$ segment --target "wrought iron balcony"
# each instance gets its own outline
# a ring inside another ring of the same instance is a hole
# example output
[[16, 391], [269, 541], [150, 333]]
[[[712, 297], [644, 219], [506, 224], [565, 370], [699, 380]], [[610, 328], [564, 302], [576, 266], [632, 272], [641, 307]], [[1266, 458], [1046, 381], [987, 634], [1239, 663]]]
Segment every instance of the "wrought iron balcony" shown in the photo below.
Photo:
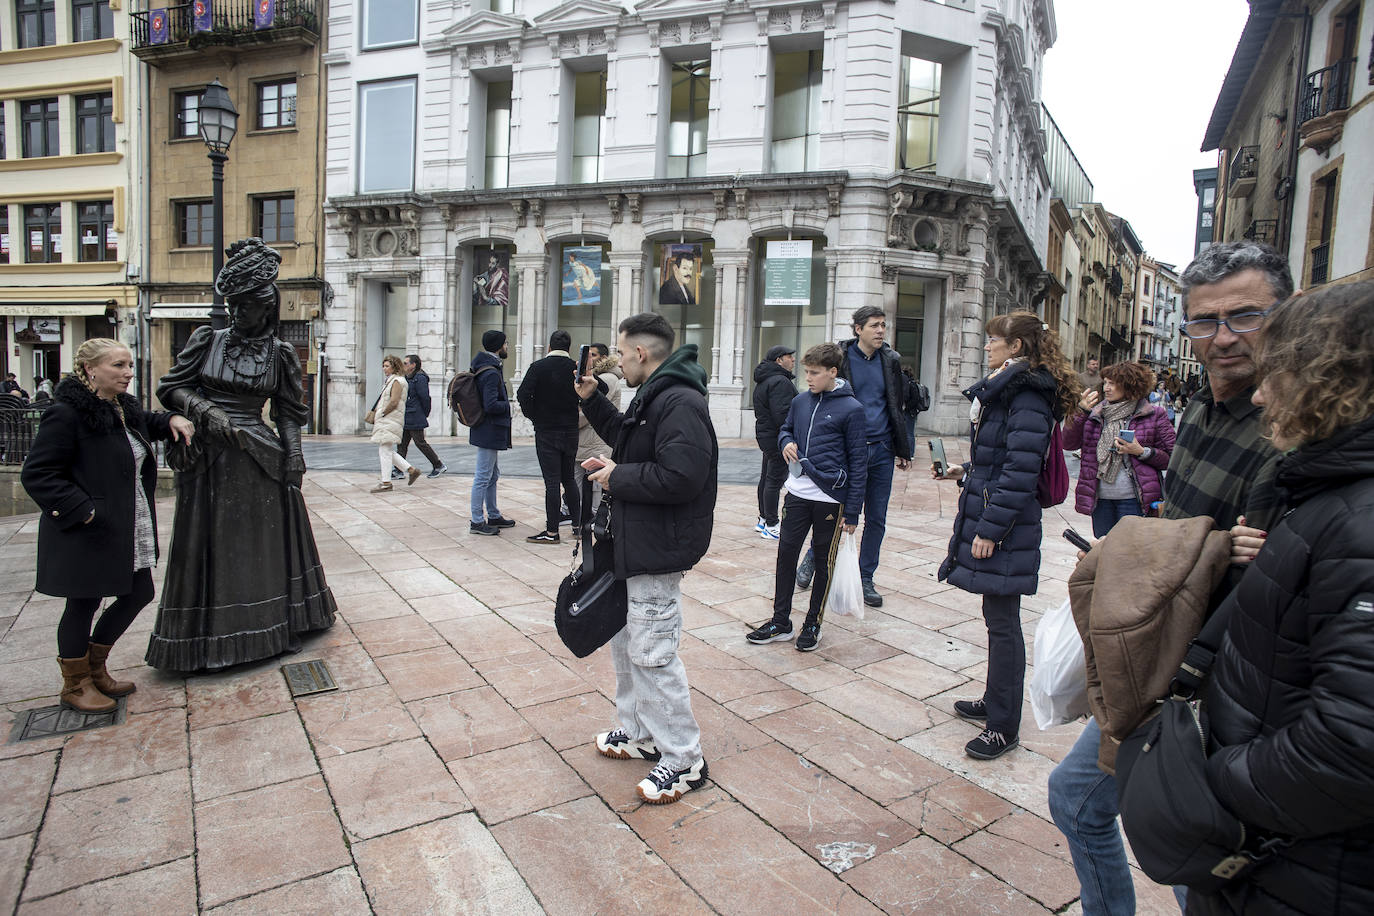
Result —
[[1256, 185], [1258, 171], [1259, 145], [1241, 147], [1237, 150], [1231, 161], [1228, 173], [1229, 177], [1228, 190], [1229, 195], [1234, 198], [1247, 198]]
[[1311, 251], [1311, 265], [1310, 284], [1315, 285], [1324, 284], [1328, 281], [1329, 265], [1329, 243], [1324, 243], [1315, 247]]
[[[250, 45], [272, 42], [293, 42], [305, 45], [316, 45], [321, 33], [319, 8], [323, 0], [275, 0], [270, 19], [261, 17], [258, 0], [203, 0], [209, 14], [208, 28], [197, 28], [195, 2], [132, 13], [133, 54], [149, 62], [191, 55], [206, 47]], [[160, 28], [156, 28], [155, 19], [160, 14], [165, 17]]]
[[1349, 58], [1307, 75], [1305, 90], [1300, 110], [1299, 124], [1330, 113], [1348, 108], [1356, 65], [1356, 59]]
[[1277, 225], [1277, 219], [1253, 220], [1243, 233], [1243, 239], [1261, 242], [1271, 246], [1275, 244]]

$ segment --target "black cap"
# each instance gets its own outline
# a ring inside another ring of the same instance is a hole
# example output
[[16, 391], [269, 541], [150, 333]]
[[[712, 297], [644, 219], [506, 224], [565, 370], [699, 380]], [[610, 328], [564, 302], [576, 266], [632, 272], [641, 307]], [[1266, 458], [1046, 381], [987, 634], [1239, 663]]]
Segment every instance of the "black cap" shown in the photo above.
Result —
[[774, 361], [788, 355], [794, 354], [795, 350], [784, 345], [775, 345], [768, 350], [765, 356], [766, 361]]
[[482, 336], [482, 346], [485, 351], [494, 353], [500, 350], [507, 340], [507, 336], [503, 331], [493, 329], [485, 332]]

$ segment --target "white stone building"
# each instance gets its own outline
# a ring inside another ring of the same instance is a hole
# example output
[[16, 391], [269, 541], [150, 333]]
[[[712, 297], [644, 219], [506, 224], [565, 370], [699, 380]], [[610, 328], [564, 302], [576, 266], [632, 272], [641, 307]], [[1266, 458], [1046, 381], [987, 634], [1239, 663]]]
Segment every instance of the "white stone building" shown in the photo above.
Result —
[[[645, 309], [663, 312], [709, 372], [713, 416], [720, 436], [752, 435], [751, 372], [766, 348], [781, 342], [797, 348], [850, 336], [848, 316], [860, 305], [881, 305], [889, 315], [889, 339], [936, 396], [921, 425], [952, 432], [966, 425], [967, 403], [958, 392], [983, 373], [983, 322], [991, 313], [1032, 306], [1043, 289], [1049, 194], [1039, 102], [1042, 56], [1056, 36], [1051, 0], [639, 0], [422, 0], [369, 4], [368, 0], [331, 0], [328, 27], [326, 275], [337, 296], [327, 312], [330, 431], [353, 433], [380, 387], [382, 353], [417, 353], [436, 389], [469, 363], [485, 329], [503, 327], [511, 341], [511, 380], [544, 351], [552, 329], [570, 330], [574, 343], [613, 342], [620, 319]], [[435, 398], [436, 433], [453, 428], [441, 397]], [[689, 294], [670, 281], [669, 262], [685, 266]]]

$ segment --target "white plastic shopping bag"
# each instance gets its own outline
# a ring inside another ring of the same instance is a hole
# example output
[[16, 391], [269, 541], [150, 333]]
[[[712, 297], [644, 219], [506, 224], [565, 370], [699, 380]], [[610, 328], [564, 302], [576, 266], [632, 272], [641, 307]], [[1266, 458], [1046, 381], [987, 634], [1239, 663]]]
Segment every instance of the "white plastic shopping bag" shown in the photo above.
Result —
[[1057, 608], [1049, 611], [1042, 618], [1035, 634], [1033, 660], [1034, 672], [1030, 685], [1030, 701], [1038, 725], [1041, 730], [1074, 721], [1090, 711], [1087, 697], [1085, 661], [1082, 641], [1073, 618], [1070, 602], [1066, 600]]
[[864, 617], [864, 606], [857, 547], [853, 533], [846, 532], [841, 535], [841, 541], [836, 554], [832, 578], [829, 587], [829, 611], [835, 615], [850, 616], [860, 619]]

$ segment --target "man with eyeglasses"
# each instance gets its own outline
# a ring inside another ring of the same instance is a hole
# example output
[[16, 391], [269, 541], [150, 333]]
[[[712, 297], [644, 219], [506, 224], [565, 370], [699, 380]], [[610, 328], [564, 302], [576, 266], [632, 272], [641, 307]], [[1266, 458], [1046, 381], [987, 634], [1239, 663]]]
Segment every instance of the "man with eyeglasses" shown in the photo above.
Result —
[[[1255, 389], [1254, 342], [1268, 310], [1294, 293], [1291, 275], [1284, 257], [1266, 245], [1247, 241], [1213, 245], [1200, 254], [1181, 274], [1186, 319], [1181, 327], [1206, 371], [1208, 379], [1191, 399], [1181, 421], [1166, 475], [1163, 517], [1177, 519], [1211, 515], [1218, 528], [1258, 540], [1275, 521], [1274, 471], [1279, 454], [1263, 436], [1258, 407], [1249, 400]], [[1117, 789], [1114, 777], [1097, 768], [1101, 731], [1091, 719], [1075, 744], [1049, 777], [1049, 806], [1053, 820], [1066, 837], [1081, 890], [1083, 916], [1135, 913], [1134, 887], [1117, 821]], [[1234, 564], [1213, 600], [1218, 602], [1238, 581], [1245, 567]]]

